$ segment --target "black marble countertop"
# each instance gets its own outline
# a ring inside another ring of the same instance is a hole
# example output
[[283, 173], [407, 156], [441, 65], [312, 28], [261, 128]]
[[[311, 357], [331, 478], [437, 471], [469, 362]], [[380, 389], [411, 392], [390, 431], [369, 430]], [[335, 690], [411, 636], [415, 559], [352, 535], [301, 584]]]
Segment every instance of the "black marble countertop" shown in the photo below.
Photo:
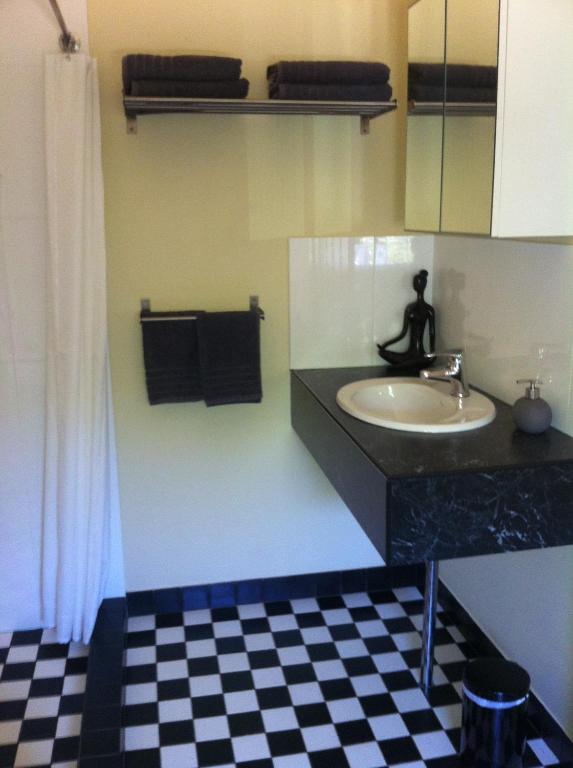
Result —
[[492, 472], [504, 469], [529, 468], [573, 462], [573, 438], [553, 428], [540, 435], [529, 435], [517, 430], [512, 419], [510, 406], [486, 393], [496, 405], [496, 417], [492, 423], [472, 431], [448, 434], [431, 434], [403, 432], [368, 424], [349, 415], [336, 404], [336, 394], [340, 387], [354, 381], [391, 375], [389, 367], [379, 366], [297, 370], [291, 371], [389, 480], [396, 478], [421, 477], [461, 473]]

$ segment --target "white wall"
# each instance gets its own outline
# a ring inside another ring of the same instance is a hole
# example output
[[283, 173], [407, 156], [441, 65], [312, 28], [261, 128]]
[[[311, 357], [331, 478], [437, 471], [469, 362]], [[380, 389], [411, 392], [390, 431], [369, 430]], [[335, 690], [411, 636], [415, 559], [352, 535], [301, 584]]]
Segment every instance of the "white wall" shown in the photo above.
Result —
[[[44, 136], [43, 60], [45, 52], [58, 52], [59, 29], [48, 2], [37, 0], [3, 0], [0, 6], [0, 85], [2, 96], [0, 115], [0, 528], [0, 631], [36, 627], [40, 624], [41, 511], [42, 495], [45, 365], [44, 353], [45, 305], [44, 291], [46, 247], [47, 243]], [[86, 0], [62, 0], [61, 7], [70, 29], [87, 44]], [[123, 583], [118, 521], [114, 521], [113, 568], [108, 595], [122, 594]]]
[[[516, 378], [541, 376], [548, 381], [542, 392], [554, 410], [554, 426], [573, 435], [573, 414], [570, 410], [573, 396], [573, 246], [441, 236], [435, 238], [434, 296], [440, 345], [466, 347], [470, 381], [509, 403], [523, 394], [523, 387], [514, 383]], [[569, 734], [573, 736], [573, 547], [454, 560], [443, 564], [441, 578], [504, 654], [522, 664], [531, 673], [533, 690]]]

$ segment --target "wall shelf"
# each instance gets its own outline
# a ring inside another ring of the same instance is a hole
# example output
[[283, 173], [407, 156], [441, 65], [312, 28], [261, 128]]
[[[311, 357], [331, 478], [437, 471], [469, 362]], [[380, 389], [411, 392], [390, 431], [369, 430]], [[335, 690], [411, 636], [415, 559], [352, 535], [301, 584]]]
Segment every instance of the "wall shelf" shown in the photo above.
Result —
[[262, 115], [354, 115], [360, 118], [360, 134], [368, 134], [370, 120], [397, 108], [397, 101], [381, 102], [314, 101], [234, 99], [167, 98], [124, 96], [123, 101], [127, 122], [127, 133], [137, 133], [137, 117], [141, 115], [163, 113], [191, 113]]
[[495, 102], [445, 102], [424, 102], [412, 100], [408, 102], [408, 115], [416, 116], [421, 115], [440, 115], [444, 114], [447, 116], [495, 116], [497, 106]]

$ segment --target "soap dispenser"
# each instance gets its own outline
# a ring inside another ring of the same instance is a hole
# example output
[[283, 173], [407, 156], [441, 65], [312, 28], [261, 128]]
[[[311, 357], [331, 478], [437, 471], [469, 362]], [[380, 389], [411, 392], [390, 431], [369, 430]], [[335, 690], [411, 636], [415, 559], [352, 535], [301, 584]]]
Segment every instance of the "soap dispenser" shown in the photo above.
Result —
[[519, 398], [514, 404], [512, 414], [515, 422], [519, 429], [527, 433], [534, 434], [538, 434], [544, 432], [550, 425], [552, 417], [552, 412], [550, 406], [545, 400], [541, 398], [539, 385], [544, 383], [537, 379], [520, 379], [515, 383], [527, 383], [524, 397]]

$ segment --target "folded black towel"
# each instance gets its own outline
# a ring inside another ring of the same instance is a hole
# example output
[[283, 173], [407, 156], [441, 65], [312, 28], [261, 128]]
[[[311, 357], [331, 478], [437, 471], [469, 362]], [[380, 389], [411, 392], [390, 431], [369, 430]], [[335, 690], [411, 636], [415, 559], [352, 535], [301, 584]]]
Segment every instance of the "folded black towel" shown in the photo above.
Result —
[[198, 318], [197, 325], [204, 397], [207, 406], [221, 405], [233, 403], [260, 402], [262, 398], [260, 363], [260, 321], [258, 313], [251, 311], [227, 312], [204, 313]]
[[131, 54], [124, 56], [122, 63], [122, 72], [124, 95], [131, 95], [131, 83], [135, 80], [171, 80], [212, 81], [221, 80], [226, 81], [239, 80], [241, 73], [242, 60], [226, 57], [186, 55], [178, 56], [162, 56], [143, 54]]
[[[497, 67], [491, 66], [456, 64], [447, 64], [447, 82], [449, 86], [484, 88], [497, 88]], [[409, 63], [408, 68], [408, 82], [427, 85], [441, 85], [444, 80], [444, 64]]]
[[142, 318], [160, 318], [142, 322], [143, 350], [148, 398], [151, 405], [165, 403], [198, 401], [203, 398], [198, 345], [197, 320], [184, 320], [175, 318], [189, 315], [199, 317], [203, 313], [191, 310], [186, 312], [142, 313]]
[[279, 83], [324, 84], [377, 84], [385, 83], [389, 80], [390, 70], [386, 64], [379, 62], [345, 61], [280, 61], [267, 68], [267, 79], [272, 82]]
[[312, 85], [282, 83], [280, 84], [271, 84], [269, 88], [269, 95], [270, 99], [322, 101], [359, 101], [382, 102], [390, 100], [392, 95], [392, 88], [388, 83], [367, 85], [338, 85], [334, 84]]
[[246, 98], [249, 88], [249, 81], [243, 78], [235, 81], [199, 81], [177, 80], [136, 80], [131, 82], [131, 96], [137, 96], [173, 98]]
[[[497, 90], [494, 88], [476, 88], [452, 86], [448, 85], [446, 92], [446, 103], [495, 103], [497, 98]], [[427, 85], [411, 84], [408, 90], [408, 99], [423, 102], [444, 102], [444, 87], [441, 85]]]

